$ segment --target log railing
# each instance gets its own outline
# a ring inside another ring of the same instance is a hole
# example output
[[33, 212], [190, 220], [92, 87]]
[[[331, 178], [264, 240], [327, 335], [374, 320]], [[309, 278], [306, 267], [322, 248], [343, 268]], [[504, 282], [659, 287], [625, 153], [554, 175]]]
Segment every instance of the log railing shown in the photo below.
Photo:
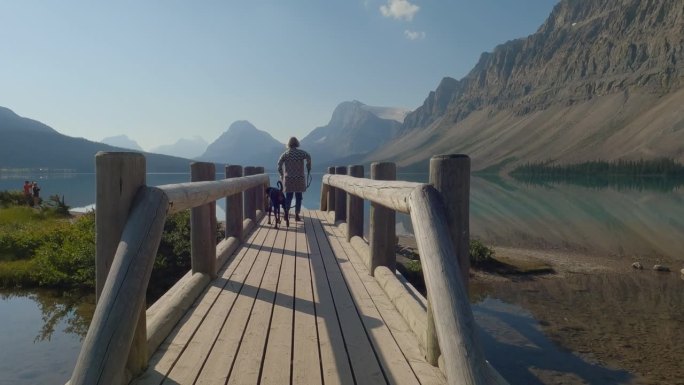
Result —
[[[428, 361], [435, 365], [439, 362], [450, 384], [503, 384], [507, 383], [486, 360], [477, 340], [474, 320], [467, 293], [468, 261], [468, 212], [470, 161], [465, 155], [434, 156], [430, 163], [430, 184], [395, 181], [396, 169], [393, 163], [375, 163], [371, 165], [371, 179], [362, 178], [363, 172], [360, 166], [328, 168], [335, 173], [324, 174], [321, 192], [321, 210], [328, 210], [331, 221], [347, 220], [347, 238], [365, 261], [371, 275], [375, 276], [383, 287], [402, 287], [386, 280], [393, 278], [396, 259], [395, 248], [396, 243], [394, 211], [410, 215], [417, 243], [428, 296], [427, 312], [400, 294], [389, 295], [401, 301], [395, 303], [421, 341]], [[358, 230], [359, 216], [363, 224], [363, 205], [354, 202], [355, 197], [371, 201], [369, 241], [364, 240]], [[355, 171], [353, 176], [342, 175], [347, 169]], [[339, 215], [336, 210], [346, 210], [345, 215]], [[346, 199], [345, 205], [340, 204], [340, 199]], [[438, 360], [440, 350], [442, 357]]]
[[[262, 186], [269, 184], [268, 176], [263, 173], [263, 168], [245, 167], [245, 177], [240, 166], [226, 166], [226, 180], [215, 181], [214, 164], [198, 162], [191, 164], [191, 180], [196, 182], [151, 187], [145, 186], [145, 158], [139, 153], [98, 153], [96, 157], [97, 185], [96, 210], [96, 288], [97, 306], [69, 384], [108, 384], [117, 385], [126, 383], [146, 367], [149, 358], [232, 253], [240, 244], [244, 234], [252, 229], [263, 214]], [[191, 208], [191, 247], [192, 269], [153, 305], [145, 311], [145, 294], [167, 215]], [[216, 228], [215, 201], [227, 197], [226, 239], [216, 245]]]

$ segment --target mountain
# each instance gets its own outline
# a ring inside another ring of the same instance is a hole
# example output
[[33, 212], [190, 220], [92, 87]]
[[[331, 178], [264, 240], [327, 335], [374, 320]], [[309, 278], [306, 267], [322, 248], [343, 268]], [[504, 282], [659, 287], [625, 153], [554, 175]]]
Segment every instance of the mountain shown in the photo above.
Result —
[[182, 138], [172, 144], [162, 145], [151, 149], [149, 152], [161, 154], [178, 156], [186, 158], [195, 158], [200, 156], [206, 151], [208, 144], [204, 139], [198, 136], [194, 136], [193, 138]]
[[39, 133], [57, 133], [54, 129], [38, 121], [27, 118], [21, 117], [8, 108], [0, 106], [0, 133], [3, 133], [22, 130], [28, 134]]
[[445, 153], [465, 153], [471, 155], [473, 169], [507, 169], [526, 162], [553, 161], [559, 163], [574, 163], [599, 159], [605, 160], [668, 157], [684, 161], [684, 56], [684, 3], [680, 0], [561, 0], [537, 32], [525, 38], [509, 41], [482, 55], [473, 69], [463, 79], [444, 78], [435, 91], [430, 93], [420, 107], [406, 116], [398, 139], [367, 156], [366, 160], [393, 160], [401, 167], [423, 167], [431, 155]]
[[268, 133], [258, 129], [249, 122], [244, 120], [232, 123], [226, 132], [209, 145], [204, 153], [198, 159], [205, 161], [228, 164], [235, 164], [245, 166], [263, 166], [268, 170], [275, 170], [278, 158], [285, 149], [285, 145], [279, 142]]
[[119, 135], [105, 138], [101, 140], [102, 143], [107, 144], [111, 146], [142, 152], [144, 150], [138, 145], [139, 144], [125, 135]]
[[[30, 168], [71, 169], [77, 172], [94, 172], [95, 161], [94, 156], [99, 151], [126, 151], [125, 149], [87, 140], [82, 138], [75, 138], [63, 135], [52, 128], [40, 122], [20, 116], [6, 108], [0, 106], [0, 168]], [[147, 160], [147, 172], [185, 172], [189, 171], [190, 160], [169, 156], [145, 153]]]
[[[394, 108], [368, 106], [358, 101], [342, 102], [336, 107], [328, 124], [315, 129], [301, 140], [301, 147], [310, 153], [317, 168], [336, 164], [341, 158], [350, 159], [358, 158], [375, 150], [395, 137], [399, 131], [401, 123], [398, 119], [403, 119], [406, 111]], [[392, 119], [383, 118], [380, 116], [392, 117]]]

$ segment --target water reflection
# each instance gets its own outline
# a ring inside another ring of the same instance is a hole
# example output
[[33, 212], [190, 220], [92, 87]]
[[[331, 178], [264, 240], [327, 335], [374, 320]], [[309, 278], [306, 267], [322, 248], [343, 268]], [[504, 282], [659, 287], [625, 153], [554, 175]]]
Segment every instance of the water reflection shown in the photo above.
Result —
[[[582, 360], [595, 360], [645, 376], [635, 383], [676, 383], [684, 377], [684, 368], [679, 364], [684, 354], [684, 346], [681, 342], [684, 328], [684, 298], [682, 294], [682, 282], [676, 274], [662, 274], [642, 271], [629, 274], [573, 274], [564, 279], [543, 279], [518, 282], [499, 282], [474, 287], [475, 297], [485, 299], [474, 309], [485, 326], [490, 318], [500, 319], [525, 338], [517, 338], [509, 332], [508, 339], [516, 342], [514, 349], [499, 341], [496, 349], [491, 351], [492, 359], [501, 359], [507, 370], [516, 370], [511, 359], [527, 362], [542, 369], [549, 365], [537, 362], [536, 347], [541, 348], [545, 355], [561, 357], [558, 349], [546, 342], [540, 331], [565, 351], [581, 353]], [[575, 373], [592, 384], [612, 384], [627, 380], [618, 373], [597, 373], [617, 380], [600, 382], [598, 377], [593, 380], [582, 374], [581, 368], [562, 368]], [[522, 312], [488, 305], [492, 298], [524, 308], [536, 321], [532, 321]], [[502, 340], [493, 327], [484, 327], [489, 331], [494, 330], [492, 337], [482, 336], [486, 343], [488, 338]], [[524, 374], [517, 371], [515, 376]]]
[[540, 325], [529, 313], [517, 306], [508, 304], [494, 298], [487, 298], [473, 306], [474, 315], [479, 326], [478, 336], [488, 359], [499, 372], [512, 383], [531, 385], [558, 384], [627, 384], [633, 376], [624, 370], [607, 368], [598, 363], [577, 355], [554, 344], [542, 331]]
[[603, 189], [599, 190], [567, 185], [553, 185], [537, 186], [523, 185], [512, 180], [506, 181], [500, 180], [494, 183], [490, 180], [474, 177], [471, 181], [471, 233], [489, 243], [498, 245], [531, 248], [571, 249], [575, 251], [632, 257], [683, 261], [684, 239], [680, 236], [684, 230], [684, 191], [666, 193], [654, 191]]
[[41, 384], [62, 384], [67, 381], [73, 368], [94, 310], [94, 296], [90, 295], [85, 296], [47, 291], [0, 291], [0, 346], [4, 346], [0, 351], [0, 384], [26, 385]]

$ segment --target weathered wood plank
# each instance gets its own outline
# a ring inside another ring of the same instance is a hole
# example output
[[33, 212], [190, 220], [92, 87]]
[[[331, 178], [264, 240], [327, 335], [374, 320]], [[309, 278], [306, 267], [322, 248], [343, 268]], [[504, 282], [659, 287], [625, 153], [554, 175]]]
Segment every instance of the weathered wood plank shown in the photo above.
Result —
[[[345, 253], [338, 253], [341, 265], [348, 266], [344, 264], [345, 257], [351, 264], [353, 269], [342, 270], [361, 281], [383, 322], [384, 326], [388, 329], [401, 352], [410, 366], [418, 381], [422, 384], [446, 384], [446, 379], [443, 374], [438, 368], [431, 365], [425, 360], [422, 352], [419, 347], [420, 343], [416, 335], [382, 288], [377, 280], [369, 275], [366, 266], [350, 244], [343, 242], [344, 232], [340, 227], [331, 227], [332, 232], [335, 237], [331, 238], [332, 245], [339, 244]], [[402, 374], [393, 368], [389, 368], [390, 376], [395, 377]], [[382, 356], [395, 357], [391, 351]], [[389, 272], [386, 267], [382, 266], [377, 269]], [[423, 318], [425, 318], [425, 311], [423, 310]], [[408, 296], [406, 289], [402, 288]], [[399, 284], [397, 279], [392, 277]], [[372, 308], [368, 309], [373, 312]]]
[[295, 300], [293, 353], [292, 384], [322, 384], [322, 374], [320, 370], [319, 350], [317, 338], [317, 329], [309, 259], [309, 251], [304, 227], [301, 222], [296, 222], [296, 240], [295, 245], [296, 249], [295, 272]]
[[253, 306], [250, 318], [242, 338], [238, 354], [228, 380], [228, 384], [257, 384], [259, 379], [260, 371], [267, 339], [270, 321], [272, 316], [282, 260], [286, 230], [269, 230], [277, 233], [275, 242], [270, 251], [271, 256], [257, 295], [256, 301]]
[[304, 211], [304, 220], [307, 236], [307, 240], [311, 246], [310, 253], [313, 286], [316, 305], [316, 314], [319, 336], [319, 346], [321, 354], [321, 362], [324, 384], [352, 384], [354, 380], [338, 317], [330, 288], [320, 250], [316, 241], [311, 217], [312, 211]]
[[[322, 227], [329, 239], [333, 251], [338, 259], [340, 268], [359, 311], [367, 333], [374, 347], [378, 359], [383, 367], [389, 383], [396, 384], [408, 384], [415, 385], [419, 383], [417, 378], [403, 353], [385, 324], [385, 320], [376, 306], [375, 299], [371, 296], [347, 254], [353, 252], [352, 248], [342, 246], [348, 242], [340, 242], [340, 238], [344, 237], [334, 226], [328, 225]], [[387, 300], [384, 304], [386, 309], [391, 310], [394, 306]], [[378, 286], [375, 294], [387, 298]], [[365, 268], [361, 270], [367, 275], [369, 271]], [[403, 329], [408, 331], [408, 327], [404, 324]], [[374, 282], [371, 278], [368, 282]]]
[[[243, 248], [236, 257], [229, 261], [221, 272], [221, 277], [208, 286], [203, 295], [198, 298], [193, 306], [179, 323], [176, 329], [162, 344], [156, 353], [152, 356], [148, 370], [132, 383], [136, 385], [143, 385], [160, 384], [173, 368], [178, 360], [201, 325], [229, 280], [237, 281], [244, 280], [251, 265], [245, 257], [249, 249]], [[258, 228], [257, 231], [253, 232], [247, 242], [254, 242], [259, 237], [264, 236]]]
[[321, 218], [325, 217], [325, 213], [314, 213], [312, 221], [314, 234], [309, 235], [315, 238], [319, 246], [326, 273], [330, 286], [345, 342], [346, 349], [349, 353], [353, 374], [356, 379], [357, 383], [372, 384], [386, 384], [385, 376], [375, 355], [364, 326], [343, 276], [334, 253], [321, 223]]
[[260, 382], [265, 385], [278, 385], [290, 382], [291, 366], [292, 336], [294, 313], [294, 298], [295, 244], [295, 238], [290, 230], [285, 231], [286, 238], [283, 249], [281, 269], [271, 322], [268, 334], [268, 339], [263, 364]]
[[236, 353], [261, 281], [268, 261], [269, 254], [261, 251], [263, 245], [272, 245], [275, 239], [275, 234], [270, 231], [260, 231], [265, 237], [259, 238], [250, 246], [246, 256], [247, 260], [253, 262], [244, 282], [229, 281], [219, 296], [215, 304], [209, 312], [205, 321], [191, 341], [177, 364], [167, 378], [181, 384], [189, 383], [204, 384], [210, 384], [223, 383], [227, 377]]

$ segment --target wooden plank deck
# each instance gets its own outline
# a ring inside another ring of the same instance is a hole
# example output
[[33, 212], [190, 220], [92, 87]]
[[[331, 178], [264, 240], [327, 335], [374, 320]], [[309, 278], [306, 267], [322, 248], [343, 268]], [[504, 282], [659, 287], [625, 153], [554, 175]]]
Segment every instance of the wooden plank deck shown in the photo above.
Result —
[[263, 221], [219, 272], [219, 277], [209, 285], [153, 356], [147, 371], [131, 383], [136, 385], [187, 384], [445, 384], [445, 379], [441, 372], [424, 361], [416, 338], [380, 287], [368, 273], [364, 265], [336, 227], [327, 222], [323, 212], [304, 210], [302, 223], [291, 221], [291, 227], [277, 230]]

